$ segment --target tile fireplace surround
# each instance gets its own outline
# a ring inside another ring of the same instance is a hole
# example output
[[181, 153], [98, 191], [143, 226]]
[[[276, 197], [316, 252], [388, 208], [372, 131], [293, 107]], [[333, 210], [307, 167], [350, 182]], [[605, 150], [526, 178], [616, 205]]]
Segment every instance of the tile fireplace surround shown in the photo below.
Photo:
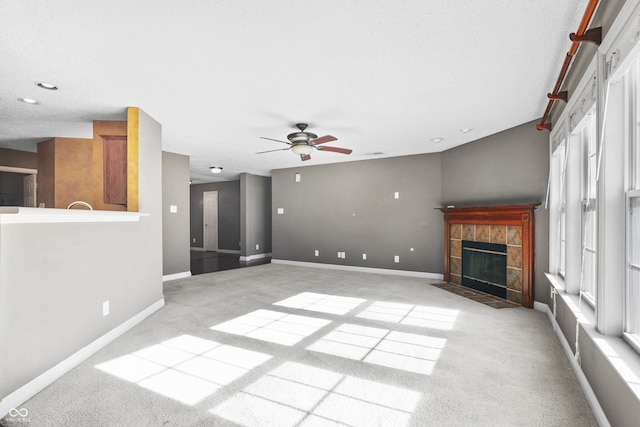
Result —
[[507, 270], [506, 299], [529, 308], [533, 308], [533, 258], [534, 254], [533, 237], [533, 214], [538, 204], [527, 204], [523, 205], [508, 205], [477, 207], [455, 207], [439, 208], [444, 214], [444, 281], [462, 285], [462, 240], [478, 242], [495, 243], [507, 245]]

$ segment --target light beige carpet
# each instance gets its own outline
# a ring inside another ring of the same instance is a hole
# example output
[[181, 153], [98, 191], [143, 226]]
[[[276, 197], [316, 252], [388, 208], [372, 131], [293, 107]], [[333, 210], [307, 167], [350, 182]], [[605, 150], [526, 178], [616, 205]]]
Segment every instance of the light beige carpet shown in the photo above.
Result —
[[2, 425], [59, 426], [354, 426], [596, 426], [593, 416], [545, 315], [525, 308], [497, 310], [430, 285], [429, 280], [269, 264], [197, 276], [165, 283], [166, 306], [21, 406], [28, 410], [28, 417], [4, 417]]

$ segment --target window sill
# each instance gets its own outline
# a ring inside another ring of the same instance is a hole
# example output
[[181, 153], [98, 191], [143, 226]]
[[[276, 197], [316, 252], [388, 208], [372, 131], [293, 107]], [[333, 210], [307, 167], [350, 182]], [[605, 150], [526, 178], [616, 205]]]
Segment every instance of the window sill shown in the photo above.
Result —
[[548, 273], [544, 273], [554, 289], [559, 292], [561, 291], [564, 292], [565, 290], [565, 285], [564, 278], [561, 276], [556, 274]]
[[15, 207], [0, 207], [0, 225], [9, 224], [50, 223], [84, 223], [107, 222], [137, 222], [143, 216], [149, 216], [151, 214], [135, 212], [109, 211], [68, 209], [37, 208]]
[[[561, 299], [580, 324], [582, 330], [594, 344], [596, 349], [604, 356], [620, 378], [634, 394], [636, 399], [640, 402], [640, 355], [633, 346], [622, 337], [606, 336], [596, 330], [595, 311], [589, 304], [585, 304], [584, 297], [581, 304], [578, 295], [567, 294], [564, 290], [564, 281], [558, 276], [549, 273], [545, 273], [552, 285], [557, 291], [557, 298]], [[552, 323], [554, 322], [553, 313], [550, 313]]]

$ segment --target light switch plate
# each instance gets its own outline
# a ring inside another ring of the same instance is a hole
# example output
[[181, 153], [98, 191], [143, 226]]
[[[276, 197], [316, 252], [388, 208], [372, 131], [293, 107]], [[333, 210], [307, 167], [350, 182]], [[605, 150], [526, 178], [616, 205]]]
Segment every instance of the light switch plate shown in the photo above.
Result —
[[170, 205], [170, 213], [177, 213], [177, 206], [175, 205]]

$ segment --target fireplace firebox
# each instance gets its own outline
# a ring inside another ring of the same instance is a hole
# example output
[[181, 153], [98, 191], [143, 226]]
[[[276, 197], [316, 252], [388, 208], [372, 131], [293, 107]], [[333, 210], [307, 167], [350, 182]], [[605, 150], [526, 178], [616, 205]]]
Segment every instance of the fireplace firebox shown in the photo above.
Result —
[[462, 240], [462, 285], [474, 289], [506, 299], [507, 271], [507, 245]]

